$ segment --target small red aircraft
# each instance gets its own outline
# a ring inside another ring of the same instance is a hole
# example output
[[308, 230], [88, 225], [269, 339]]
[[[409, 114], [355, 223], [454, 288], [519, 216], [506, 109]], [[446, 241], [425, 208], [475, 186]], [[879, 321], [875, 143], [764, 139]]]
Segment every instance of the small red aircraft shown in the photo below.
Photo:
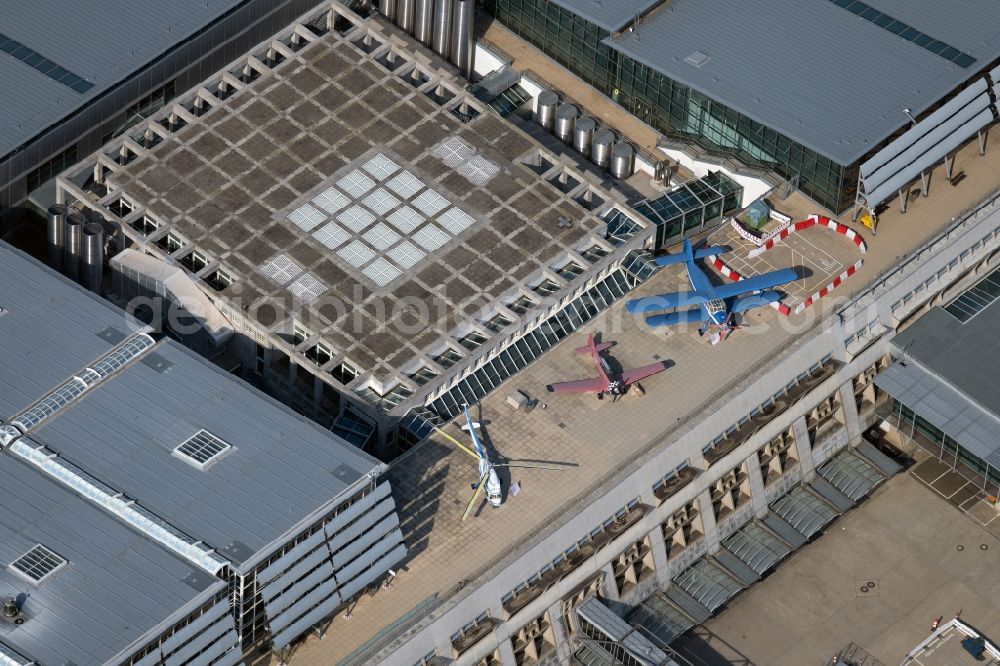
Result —
[[599, 376], [594, 378], [558, 383], [545, 386], [549, 392], [560, 393], [595, 393], [600, 394], [607, 393], [616, 397], [625, 394], [629, 387], [642, 379], [660, 373], [668, 367], [664, 362], [660, 362], [632, 370], [626, 370], [619, 373], [615, 372], [608, 361], [602, 353], [615, 344], [610, 342], [595, 343], [593, 334], [589, 334], [587, 346], [575, 349], [575, 353], [590, 353], [597, 368]]

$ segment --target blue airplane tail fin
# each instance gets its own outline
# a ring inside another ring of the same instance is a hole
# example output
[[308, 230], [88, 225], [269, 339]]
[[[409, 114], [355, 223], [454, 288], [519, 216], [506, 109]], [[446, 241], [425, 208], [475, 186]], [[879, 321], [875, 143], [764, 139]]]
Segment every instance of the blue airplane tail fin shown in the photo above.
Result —
[[689, 239], [685, 238], [683, 242], [683, 248], [682, 252], [675, 254], [669, 254], [655, 258], [655, 263], [659, 266], [666, 266], [693, 261], [694, 255]]

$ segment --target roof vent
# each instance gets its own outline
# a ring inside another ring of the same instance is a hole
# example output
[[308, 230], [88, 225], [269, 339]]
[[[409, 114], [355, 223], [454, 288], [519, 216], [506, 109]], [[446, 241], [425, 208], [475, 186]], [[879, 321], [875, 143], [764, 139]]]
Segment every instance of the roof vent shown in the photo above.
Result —
[[203, 429], [174, 449], [174, 453], [200, 469], [205, 469], [209, 464], [232, 448], [232, 446]]
[[19, 625], [24, 623], [26, 618], [22, 612], [13, 596], [9, 595], [3, 605], [0, 615], [5, 623]]
[[67, 561], [41, 544], [37, 544], [26, 553], [15, 560], [10, 567], [23, 577], [35, 584], [40, 584], [49, 578], [66, 565]]
[[685, 62], [695, 67], [701, 68], [704, 65], [710, 60], [710, 56], [700, 50], [696, 50], [685, 58]]

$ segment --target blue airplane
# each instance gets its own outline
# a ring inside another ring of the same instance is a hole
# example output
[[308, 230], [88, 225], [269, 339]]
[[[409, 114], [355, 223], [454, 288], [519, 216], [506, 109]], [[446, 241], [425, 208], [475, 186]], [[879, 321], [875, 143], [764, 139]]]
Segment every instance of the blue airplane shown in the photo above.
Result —
[[[693, 250], [690, 241], [685, 238], [682, 253], [657, 257], [656, 265], [663, 266], [685, 263], [693, 291], [669, 293], [632, 300], [626, 303], [627, 312], [634, 314], [641, 314], [670, 309], [675, 311], [655, 313], [645, 317], [646, 323], [653, 327], [668, 326], [686, 323], [702, 323], [698, 334], [703, 334], [712, 327], [718, 327], [723, 337], [736, 328], [732, 322], [733, 315], [753, 308], [760, 307], [779, 300], [781, 295], [769, 289], [796, 280], [798, 276], [792, 268], [786, 268], [715, 287], [697, 264], [697, 260], [723, 253], [727, 249], [717, 246]], [[700, 306], [692, 309], [678, 309], [694, 305]]]

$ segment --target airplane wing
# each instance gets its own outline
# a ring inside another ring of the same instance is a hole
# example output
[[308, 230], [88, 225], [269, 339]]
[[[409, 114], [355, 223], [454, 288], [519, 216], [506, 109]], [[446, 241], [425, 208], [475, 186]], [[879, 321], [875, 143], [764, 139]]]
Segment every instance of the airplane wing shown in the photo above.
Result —
[[734, 313], [738, 313], [753, 308], [764, 306], [781, 299], [781, 295], [773, 291], [764, 291], [760, 293], [742, 297], [736, 300], [729, 310]]
[[664, 363], [661, 362], [634, 369], [624, 371], [621, 376], [623, 383], [627, 386], [635, 382], [659, 373], [666, 369]]
[[709, 247], [705, 247], [694, 250], [693, 254], [695, 259], [701, 259], [718, 255], [727, 251], [726, 247], [718, 246], [713, 246]]
[[669, 309], [699, 305], [709, 300], [703, 293], [695, 291], [684, 291], [680, 292], [668, 293], [631, 300], [626, 303], [626, 310], [632, 314], [642, 314], [656, 310]]
[[786, 268], [771, 272], [735, 282], [731, 282], [715, 288], [716, 297], [723, 299], [755, 291], [769, 289], [788, 282], [798, 279], [796, 271], [790, 268]]
[[592, 378], [587, 379], [551, 384], [546, 386], [547, 391], [557, 393], [595, 393], [604, 391], [608, 388], [607, 384], [600, 378]]
[[700, 323], [707, 319], [706, 315], [703, 309], [699, 307], [695, 309], [683, 310], [649, 316], [645, 318], [646, 324], [653, 327], [664, 326], [670, 326], [685, 323]]
[[486, 481], [489, 473], [488, 471], [482, 475], [462, 517], [462, 521], [465, 521], [472, 512], [477, 502], [477, 500], [483, 492], [486, 486]]

